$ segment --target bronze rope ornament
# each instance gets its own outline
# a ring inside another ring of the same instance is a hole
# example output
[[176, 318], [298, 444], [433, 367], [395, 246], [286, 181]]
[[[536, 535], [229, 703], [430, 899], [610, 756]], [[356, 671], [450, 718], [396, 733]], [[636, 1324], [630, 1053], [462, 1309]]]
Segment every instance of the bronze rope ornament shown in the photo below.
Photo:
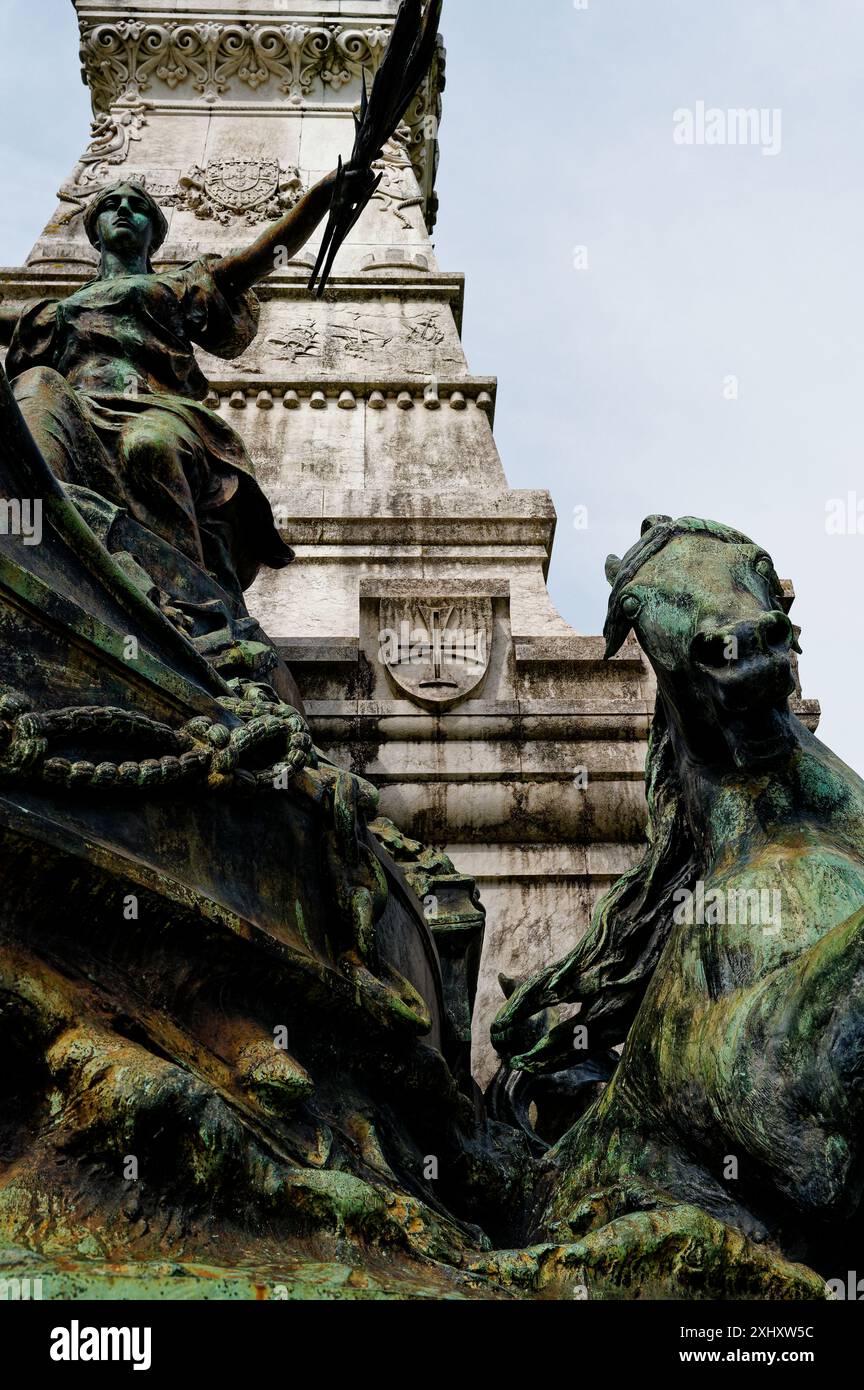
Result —
[[[231, 731], [217, 720], [200, 715], [175, 730], [138, 713], [111, 707], [82, 707], [33, 712], [20, 695], [7, 694], [0, 698], [0, 784], [38, 781], [76, 791], [88, 790], [150, 793], [161, 789], [204, 788], [212, 792], [275, 790], [281, 774], [289, 781], [314, 760], [312, 741], [304, 720], [292, 707], [276, 704]], [[69, 742], [108, 745], [115, 756], [98, 762], [55, 755], [52, 750]], [[282, 747], [277, 759], [263, 767], [243, 766], [273, 742]], [[124, 749], [139, 749], [143, 743], [149, 755], [143, 758], [123, 757]]]

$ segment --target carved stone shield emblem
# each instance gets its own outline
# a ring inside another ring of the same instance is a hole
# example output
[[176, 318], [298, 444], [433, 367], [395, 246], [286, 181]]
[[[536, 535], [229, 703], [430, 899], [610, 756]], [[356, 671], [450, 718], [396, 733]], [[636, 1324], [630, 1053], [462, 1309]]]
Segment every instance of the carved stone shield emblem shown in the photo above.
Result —
[[261, 221], [274, 220], [296, 204], [302, 192], [302, 181], [296, 168], [283, 170], [278, 161], [264, 158], [230, 158], [212, 161], [204, 168], [197, 167], [179, 180], [178, 206], [190, 210], [203, 220], [216, 220], [226, 224], [235, 218], [243, 218], [251, 225]]
[[275, 197], [279, 180], [279, 165], [274, 161], [246, 159], [232, 159], [208, 163], [205, 176], [205, 188], [208, 195], [226, 209], [235, 213], [246, 212]]
[[480, 687], [488, 669], [493, 627], [492, 601], [487, 598], [448, 598], [414, 599], [382, 598], [380, 602], [379, 656], [397, 686], [417, 702], [428, 707], [451, 706], [465, 699]]

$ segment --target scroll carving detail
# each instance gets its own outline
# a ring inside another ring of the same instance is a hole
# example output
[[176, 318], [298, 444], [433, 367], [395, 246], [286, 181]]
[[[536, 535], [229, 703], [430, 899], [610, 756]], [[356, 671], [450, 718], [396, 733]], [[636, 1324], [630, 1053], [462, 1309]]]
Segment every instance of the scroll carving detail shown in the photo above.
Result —
[[[90, 88], [96, 118], [113, 118], [117, 108], [135, 106], [148, 93], [150, 100], [173, 95], [179, 100], [193, 92], [195, 98], [214, 105], [221, 100], [248, 100], [252, 97], [300, 107], [327, 102], [365, 73], [368, 83], [379, 69], [391, 32], [388, 27], [330, 24], [279, 23], [124, 19], [83, 24], [81, 38], [82, 75]], [[444, 49], [440, 48], [430, 76], [406, 115], [408, 152], [428, 207], [427, 220], [434, 221], [434, 184], [440, 99], [444, 78]]]

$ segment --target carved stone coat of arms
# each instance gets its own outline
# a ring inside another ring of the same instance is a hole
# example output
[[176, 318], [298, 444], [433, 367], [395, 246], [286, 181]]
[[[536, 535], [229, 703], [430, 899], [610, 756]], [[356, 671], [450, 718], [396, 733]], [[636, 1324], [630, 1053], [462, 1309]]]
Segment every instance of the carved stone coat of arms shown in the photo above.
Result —
[[382, 598], [380, 604], [379, 656], [395, 683], [413, 700], [428, 707], [447, 707], [462, 701], [478, 689], [488, 669], [493, 626], [492, 601], [487, 598], [450, 598], [436, 599]]
[[299, 201], [303, 188], [299, 172], [295, 167], [284, 171], [277, 160], [262, 158], [231, 158], [211, 161], [203, 168], [199, 166], [180, 179], [177, 206], [193, 212], [202, 220], [214, 220], [224, 224], [242, 217], [249, 225], [276, 220]]

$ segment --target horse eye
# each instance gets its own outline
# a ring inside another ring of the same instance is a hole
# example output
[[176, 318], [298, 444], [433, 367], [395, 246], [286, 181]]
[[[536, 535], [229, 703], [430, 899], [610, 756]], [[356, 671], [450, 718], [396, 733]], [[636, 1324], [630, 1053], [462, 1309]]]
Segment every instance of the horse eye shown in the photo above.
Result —
[[755, 566], [757, 572], [762, 576], [768, 579], [772, 579], [774, 572], [774, 568], [772, 560], [767, 556], [763, 556], [758, 559]]
[[631, 619], [635, 618], [638, 614], [642, 606], [641, 600], [636, 596], [631, 594], [624, 597], [621, 602], [621, 609], [625, 616]]

